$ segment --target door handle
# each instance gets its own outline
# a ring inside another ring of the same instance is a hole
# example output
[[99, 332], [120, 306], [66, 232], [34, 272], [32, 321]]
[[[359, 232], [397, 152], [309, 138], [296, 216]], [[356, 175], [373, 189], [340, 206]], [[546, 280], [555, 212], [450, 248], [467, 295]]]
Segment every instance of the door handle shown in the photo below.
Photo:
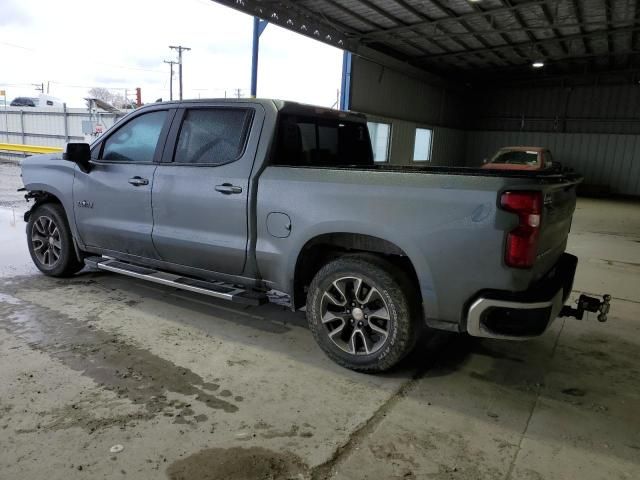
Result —
[[242, 193], [242, 187], [233, 185], [229, 183], [223, 183], [225, 184], [217, 185], [215, 186], [215, 190], [224, 194], [237, 194]]
[[134, 176], [128, 180], [128, 183], [135, 186], [142, 186], [147, 185], [149, 184], [149, 180], [138, 176]]

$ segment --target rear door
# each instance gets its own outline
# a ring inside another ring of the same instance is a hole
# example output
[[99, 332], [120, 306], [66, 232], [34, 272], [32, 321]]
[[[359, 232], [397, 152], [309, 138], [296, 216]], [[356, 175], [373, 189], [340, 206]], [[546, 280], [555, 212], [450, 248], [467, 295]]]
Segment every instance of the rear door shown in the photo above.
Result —
[[247, 209], [249, 182], [265, 111], [259, 104], [199, 104], [178, 111], [169, 136], [172, 146], [168, 148], [155, 174], [152, 198], [154, 223], [152, 241], [162, 260], [180, 265], [229, 274], [241, 274], [244, 268], [248, 236]]
[[73, 189], [75, 218], [80, 237], [86, 245], [116, 252], [120, 252], [147, 258], [158, 258], [151, 240], [153, 221], [151, 202], [151, 192], [154, 172], [159, 161], [174, 110], [157, 108], [133, 115], [105, 137], [92, 151], [92, 167], [90, 173], [76, 172]]

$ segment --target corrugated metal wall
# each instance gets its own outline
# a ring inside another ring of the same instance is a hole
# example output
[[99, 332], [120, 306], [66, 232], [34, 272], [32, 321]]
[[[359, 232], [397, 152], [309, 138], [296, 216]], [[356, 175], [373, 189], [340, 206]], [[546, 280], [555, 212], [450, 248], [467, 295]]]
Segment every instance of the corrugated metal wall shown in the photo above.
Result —
[[621, 84], [593, 84], [587, 85], [504, 88], [479, 91], [471, 95], [469, 103], [473, 105], [474, 114], [470, 116], [470, 127], [480, 131], [470, 131], [467, 137], [466, 162], [470, 166], [479, 164], [483, 157], [490, 156], [497, 148], [508, 145], [530, 145], [550, 148], [556, 159], [585, 175], [585, 183], [607, 188], [613, 193], [629, 195], [640, 195], [640, 84], [629, 81]]
[[435, 86], [356, 56], [354, 56], [352, 64], [352, 81], [350, 109], [356, 111], [367, 112], [371, 114], [429, 124], [451, 127], [459, 127], [463, 124], [460, 112], [461, 99], [456, 93], [443, 87]]
[[463, 123], [461, 114], [463, 101], [460, 95], [455, 92], [403, 74], [354, 55], [352, 67], [351, 110], [366, 113], [370, 120], [392, 124], [390, 152], [390, 163], [400, 165], [413, 164], [412, 160], [416, 128], [429, 128], [433, 130], [431, 165], [464, 165], [466, 132], [459, 128]]
[[411, 164], [416, 127], [426, 126], [434, 129], [432, 164], [476, 166], [502, 146], [513, 145], [528, 145], [549, 147], [558, 160], [584, 174], [586, 183], [606, 187], [613, 193], [640, 196], [640, 85], [636, 79], [605, 77], [586, 85], [587, 80], [579, 79], [571, 84], [484, 88], [463, 91], [434, 86], [425, 81], [408, 76], [355, 56], [352, 68], [351, 109], [378, 116], [392, 124], [391, 162], [397, 164]]
[[550, 149], [555, 159], [583, 174], [586, 184], [608, 187], [612, 193], [628, 195], [640, 196], [640, 135], [579, 133], [525, 132], [473, 131], [467, 133], [466, 156], [466, 165], [471, 166], [479, 166], [485, 157], [490, 157], [498, 148], [509, 145], [543, 146]]
[[603, 84], [593, 85], [504, 88], [469, 92], [468, 99], [474, 113], [471, 117], [470, 127], [476, 129], [510, 131], [543, 131], [550, 132], [640, 134], [640, 84], [628, 82], [624, 84], [610, 85]]

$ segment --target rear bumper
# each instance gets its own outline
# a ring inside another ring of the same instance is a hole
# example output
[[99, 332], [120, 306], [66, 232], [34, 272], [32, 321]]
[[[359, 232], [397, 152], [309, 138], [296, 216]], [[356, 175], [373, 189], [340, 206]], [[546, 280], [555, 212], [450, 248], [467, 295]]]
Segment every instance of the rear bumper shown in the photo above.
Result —
[[490, 291], [481, 292], [470, 304], [467, 313], [467, 331], [470, 335], [478, 337], [520, 340], [536, 337], [544, 333], [558, 315], [571, 292], [577, 264], [577, 257], [564, 253], [549, 273], [526, 291], [522, 292]]

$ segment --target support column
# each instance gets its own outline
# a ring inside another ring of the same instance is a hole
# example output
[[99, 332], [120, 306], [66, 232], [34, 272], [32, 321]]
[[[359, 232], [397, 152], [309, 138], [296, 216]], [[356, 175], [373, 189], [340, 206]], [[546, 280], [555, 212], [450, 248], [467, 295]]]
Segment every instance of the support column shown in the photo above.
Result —
[[341, 80], [340, 99], [340, 110], [350, 110], [350, 99], [351, 76], [352, 54], [351, 52], [345, 50], [343, 53], [342, 78]]
[[250, 94], [252, 98], [256, 98], [257, 94], [257, 79], [258, 69], [259, 47], [259, 38], [268, 24], [268, 21], [260, 19], [259, 17], [254, 17], [253, 32], [252, 64], [251, 73], [251, 83]]

